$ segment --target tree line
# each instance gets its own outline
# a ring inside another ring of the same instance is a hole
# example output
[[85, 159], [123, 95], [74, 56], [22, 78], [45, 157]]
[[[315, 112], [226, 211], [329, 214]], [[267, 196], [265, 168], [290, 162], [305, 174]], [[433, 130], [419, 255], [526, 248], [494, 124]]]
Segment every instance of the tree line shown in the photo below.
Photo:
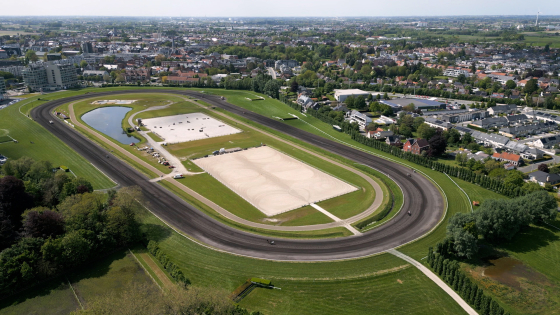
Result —
[[471, 280], [461, 269], [458, 262], [445, 258], [444, 256], [434, 252], [431, 246], [427, 258], [427, 262], [430, 267], [446, 282], [470, 305], [482, 315], [510, 315], [500, 305], [489, 296], [484, 294], [484, 290]]

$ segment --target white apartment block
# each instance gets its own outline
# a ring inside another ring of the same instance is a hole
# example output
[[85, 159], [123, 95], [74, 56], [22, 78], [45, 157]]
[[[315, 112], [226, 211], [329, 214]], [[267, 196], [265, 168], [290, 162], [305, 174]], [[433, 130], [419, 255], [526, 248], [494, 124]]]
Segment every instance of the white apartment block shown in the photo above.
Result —
[[57, 90], [70, 88], [77, 85], [77, 76], [75, 67], [71, 62], [67, 62], [61, 61], [54, 62], [36, 63], [32, 64], [22, 72], [25, 85], [36, 91], [45, 90]]
[[466, 77], [468, 77], [472, 76], [472, 75], [469, 70], [461, 69], [446, 69], [443, 74], [445, 76], [453, 77], [457, 77], [461, 74], [462, 74]]

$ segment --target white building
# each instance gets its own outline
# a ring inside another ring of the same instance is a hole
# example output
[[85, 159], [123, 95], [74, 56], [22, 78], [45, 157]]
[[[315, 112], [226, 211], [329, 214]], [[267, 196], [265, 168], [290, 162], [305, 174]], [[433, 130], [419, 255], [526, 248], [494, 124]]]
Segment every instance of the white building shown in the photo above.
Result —
[[473, 75], [470, 72], [470, 70], [460, 69], [446, 69], [443, 74], [445, 76], [453, 77], [457, 77], [462, 74], [466, 77], [469, 77]]
[[361, 113], [355, 110], [351, 110], [353, 111], [347, 113], [349, 122], [357, 122], [360, 127], [360, 129], [365, 129], [366, 126], [372, 122], [372, 119], [364, 114]]
[[60, 60], [55, 62], [38, 62], [32, 64], [22, 72], [25, 85], [36, 91], [45, 90], [57, 90], [70, 88], [77, 85], [77, 76], [76, 69], [71, 62], [64, 60]]
[[343, 102], [350, 96], [356, 97], [361, 96], [365, 98], [367, 98], [370, 94], [369, 92], [360, 90], [361, 89], [345, 89], [347, 90], [337, 89], [339, 90], [335, 90], [334, 96], [337, 101], [339, 102]]

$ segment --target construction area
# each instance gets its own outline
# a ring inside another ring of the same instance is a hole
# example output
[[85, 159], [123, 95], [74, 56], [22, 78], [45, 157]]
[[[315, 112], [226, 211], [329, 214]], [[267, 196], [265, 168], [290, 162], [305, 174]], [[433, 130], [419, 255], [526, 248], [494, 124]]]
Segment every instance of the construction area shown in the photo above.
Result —
[[197, 140], [222, 136], [240, 133], [241, 130], [228, 125], [221, 121], [201, 113], [192, 113], [186, 114], [145, 119], [140, 120], [142, 125], [149, 129], [156, 134], [166, 142], [170, 144]]
[[230, 189], [246, 200], [266, 215], [272, 216], [318, 202], [349, 193], [358, 189], [345, 182], [278, 151], [267, 146], [262, 146], [231, 153], [220, 154], [195, 160], [193, 162]]

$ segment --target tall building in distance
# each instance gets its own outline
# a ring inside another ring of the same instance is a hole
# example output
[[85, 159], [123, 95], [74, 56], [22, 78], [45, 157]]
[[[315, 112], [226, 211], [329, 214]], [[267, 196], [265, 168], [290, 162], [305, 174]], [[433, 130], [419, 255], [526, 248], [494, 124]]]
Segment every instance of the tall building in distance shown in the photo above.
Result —
[[61, 61], [49, 62], [39, 62], [31, 64], [22, 72], [25, 85], [35, 91], [48, 90], [57, 90], [70, 88], [77, 85], [77, 76], [76, 69], [73, 64], [73, 63], [67, 60], [59, 60]]
[[93, 53], [93, 47], [91, 42], [84, 42], [81, 44], [82, 52], [83, 53]]
[[6, 92], [6, 88], [5, 81], [3, 77], [0, 77], [0, 101], [3, 100], [4, 100], [4, 95]]

